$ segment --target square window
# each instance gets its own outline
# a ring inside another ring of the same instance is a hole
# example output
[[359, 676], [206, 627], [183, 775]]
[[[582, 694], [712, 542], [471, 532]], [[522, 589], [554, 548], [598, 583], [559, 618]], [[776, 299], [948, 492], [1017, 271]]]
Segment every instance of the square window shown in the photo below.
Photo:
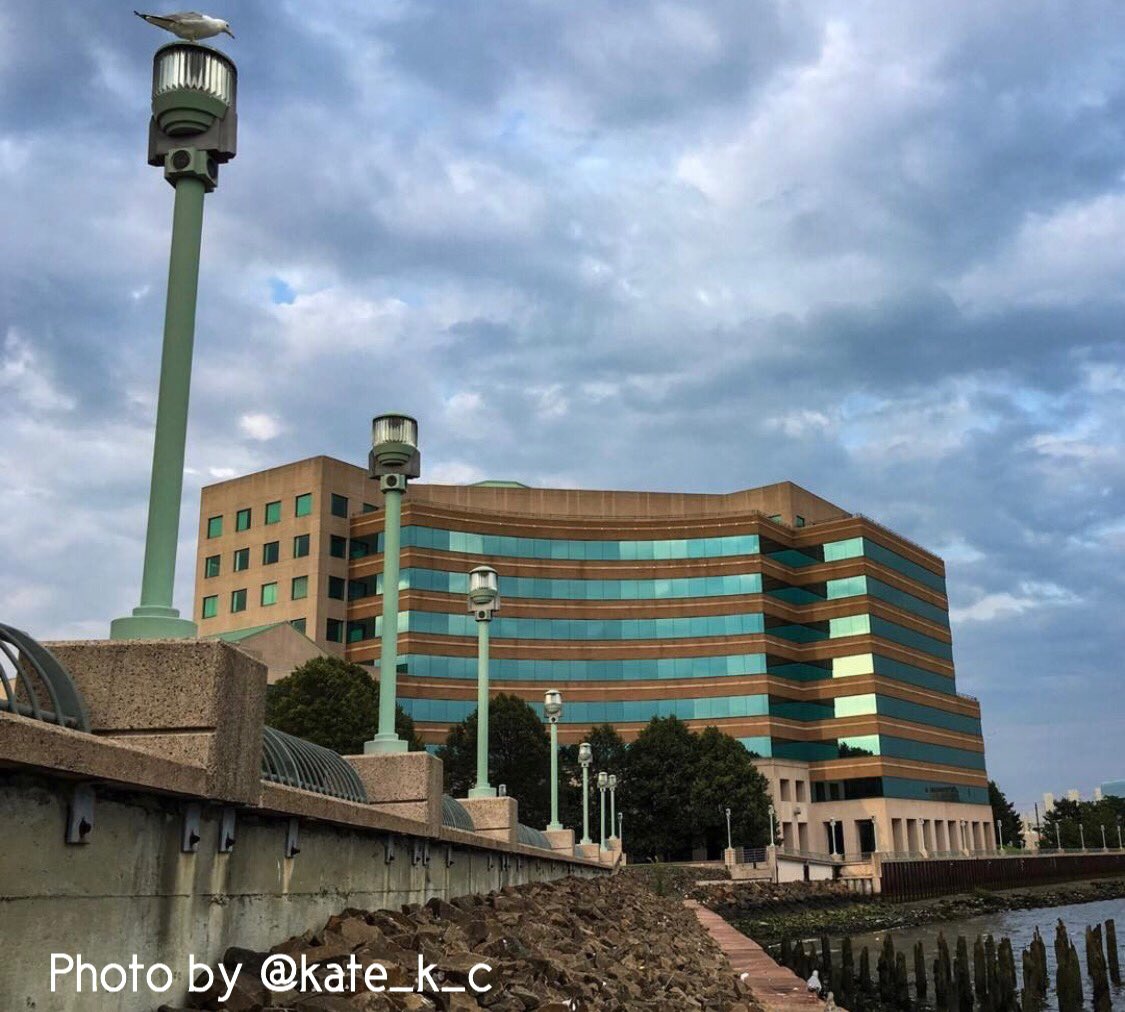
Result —
[[310, 515], [312, 511], [313, 498], [311, 493], [305, 493], [295, 497], [295, 516], [302, 517]]
[[233, 590], [231, 596], [231, 613], [237, 613], [245, 611], [247, 606], [247, 593], [246, 589]]
[[217, 577], [220, 573], [221, 555], [208, 556], [205, 561], [204, 574], [205, 578]]
[[334, 599], [343, 600], [345, 596], [346, 586], [346, 582], [343, 578], [334, 576], [329, 576], [328, 583], [328, 597]]
[[310, 548], [310, 536], [306, 534], [294, 536], [293, 545], [293, 558], [300, 558], [308, 556]]
[[347, 538], [335, 535], [330, 535], [330, 555], [337, 558], [347, 558]]
[[377, 510], [376, 506], [370, 503], [364, 502], [362, 505], [362, 512], [366, 514], [367, 513], [371, 513]]
[[281, 518], [281, 501], [274, 501], [266, 504], [265, 509], [265, 524], [269, 525], [278, 523]]
[[277, 603], [277, 582], [272, 582], [261, 585], [261, 606], [269, 606]]
[[344, 635], [344, 624], [341, 620], [329, 618], [326, 623], [326, 639], [331, 642], [342, 642]]
[[241, 532], [247, 530], [251, 525], [251, 508], [246, 508], [237, 511], [236, 516], [236, 531]]
[[306, 618], [298, 618], [290, 620], [291, 626], [297, 631], [303, 634], [306, 632]]
[[263, 565], [275, 564], [279, 561], [279, 541], [273, 541], [263, 544]]
[[213, 538], [221, 536], [222, 532], [222, 527], [223, 517], [221, 515], [210, 517], [207, 522], [207, 538]]
[[291, 589], [291, 600], [297, 600], [306, 598], [308, 594], [308, 576], [300, 576], [292, 578]]
[[218, 605], [217, 604], [218, 598], [216, 594], [211, 596], [207, 596], [202, 599], [202, 616], [204, 619], [216, 617]]
[[806, 526], [806, 519], [800, 515], [795, 515], [795, 526], [798, 528], [802, 528]]
[[247, 570], [249, 566], [249, 547], [236, 550], [233, 554], [233, 569], [235, 572]]
[[346, 519], [348, 515], [348, 501], [347, 497], [332, 492], [330, 503], [330, 510], [332, 515]]

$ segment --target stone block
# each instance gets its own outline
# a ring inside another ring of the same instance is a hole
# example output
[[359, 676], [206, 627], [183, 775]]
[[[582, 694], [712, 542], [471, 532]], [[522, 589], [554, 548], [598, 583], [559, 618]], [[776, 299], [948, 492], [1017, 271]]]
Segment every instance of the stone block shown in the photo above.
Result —
[[179, 640], [71, 641], [45, 644], [70, 673], [88, 707], [93, 732], [174, 761], [205, 768], [208, 798], [252, 804], [258, 800], [267, 668], [229, 645], [216, 641]]
[[596, 861], [600, 861], [600, 846], [596, 843], [576, 845], [575, 850], [576, 856], [587, 860]]
[[563, 852], [570, 856], [574, 855], [574, 831], [569, 829], [563, 829], [561, 830], [546, 830], [545, 835], [549, 841], [553, 850], [558, 850]]
[[468, 812], [474, 823], [474, 832], [490, 838], [511, 843], [518, 843], [518, 801], [511, 797], [496, 797], [494, 798], [476, 798], [458, 799]]
[[724, 864], [728, 867], [738, 864], [738, 851], [734, 848], [725, 848], [723, 854]]
[[441, 760], [427, 752], [419, 752], [363, 754], [344, 757], [355, 770], [363, 783], [370, 802], [379, 811], [424, 823], [430, 832], [436, 833], [442, 825], [442, 800], [443, 766]]

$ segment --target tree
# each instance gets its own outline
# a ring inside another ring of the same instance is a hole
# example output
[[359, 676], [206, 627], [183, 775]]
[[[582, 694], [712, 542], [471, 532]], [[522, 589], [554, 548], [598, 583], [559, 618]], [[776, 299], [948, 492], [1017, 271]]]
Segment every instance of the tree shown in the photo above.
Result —
[[1023, 848], [1025, 844], [1022, 822], [1014, 807], [992, 779], [988, 781], [989, 802], [992, 810], [993, 828], [994, 837], [996, 833], [996, 823], [1000, 824], [1004, 845], [1014, 847]]
[[[549, 819], [549, 781], [550, 747], [548, 734], [540, 718], [528, 704], [515, 695], [501, 693], [491, 698], [489, 709], [489, 783], [494, 787], [504, 783], [508, 794], [519, 801], [519, 821], [537, 828], [545, 826]], [[465, 797], [476, 781], [477, 713], [475, 709], [466, 719], [451, 727], [445, 743], [436, 753], [443, 763], [445, 791], [456, 797]]]
[[1107, 845], [1116, 846], [1118, 822], [1125, 823], [1125, 798], [1107, 796], [1098, 801], [1076, 801], [1068, 799], [1059, 799], [1043, 819], [1041, 847], [1053, 849], [1060, 838], [1063, 849], [1082, 847], [1083, 835], [1087, 849], [1100, 849], [1102, 845], [1102, 829], [1104, 825]]
[[[362, 753], [364, 744], [377, 732], [379, 710], [378, 687], [369, 670], [337, 657], [328, 656], [310, 659], [267, 689], [265, 724], [277, 729], [323, 746], [344, 755]], [[410, 750], [417, 751], [424, 748], [414, 729], [413, 721], [397, 706], [395, 725], [398, 735], [409, 743]]]
[[748, 753], [738, 740], [710, 725], [699, 735], [691, 791], [693, 844], [706, 847], [708, 855], [721, 853], [727, 844], [725, 807], [731, 809], [731, 837], [735, 846], [755, 846], [768, 844], [769, 824], [768, 810], [770, 803], [767, 780], [754, 766]]
[[698, 740], [685, 723], [674, 717], [654, 717], [628, 748], [623, 776], [626, 789], [622, 792], [619, 808], [624, 812], [625, 832], [629, 852], [638, 859], [657, 858], [664, 860], [690, 857], [692, 832], [692, 795]]

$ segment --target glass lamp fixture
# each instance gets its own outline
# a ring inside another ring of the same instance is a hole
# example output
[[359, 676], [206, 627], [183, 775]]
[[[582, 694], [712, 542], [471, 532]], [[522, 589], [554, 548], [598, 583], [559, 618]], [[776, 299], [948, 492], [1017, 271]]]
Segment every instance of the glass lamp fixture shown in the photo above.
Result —
[[592, 763], [592, 748], [588, 742], [584, 742], [579, 745], [578, 760], [581, 766], [587, 767]]
[[548, 719], [552, 723], [556, 723], [561, 716], [563, 709], [562, 698], [561, 693], [557, 690], [552, 689], [545, 692], [544, 697], [544, 711]]
[[597, 786], [601, 789], [605, 789], [608, 785], [608, 774], [604, 771], [598, 772], [597, 781]]
[[403, 468], [408, 465], [418, 448], [418, 425], [416, 419], [405, 414], [389, 413], [375, 417], [372, 423], [372, 455], [378, 464], [389, 469]]
[[616, 774], [609, 774], [608, 779], [608, 786], [611, 790], [616, 788], [618, 781]]
[[159, 49], [154, 57], [152, 95], [153, 113], [158, 127], [169, 137], [186, 137], [202, 133], [235, 106], [237, 73], [233, 62], [219, 51], [201, 45], [174, 43]]
[[469, 588], [468, 592], [469, 610], [471, 611], [491, 605], [493, 610], [498, 610], [499, 604], [498, 575], [492, 567], [482, 565], [471, 570], [469, 574]]

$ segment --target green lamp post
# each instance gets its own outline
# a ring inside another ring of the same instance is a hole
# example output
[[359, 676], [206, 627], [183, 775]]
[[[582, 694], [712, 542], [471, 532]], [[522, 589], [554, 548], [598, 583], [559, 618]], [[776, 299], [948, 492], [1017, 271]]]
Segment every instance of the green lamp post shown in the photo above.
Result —
[[219, 166], [235, 157], [237, 125], [236, 104], [237, 70], [227, 55], [204, 45], [176, 42], [162, 47], [155, 53], [148, 155], [148, 164], [163, 167], [165, 179], [174, 187], [175, 193], [160, 376], [140, 604], [127, 616], [114, 619], [109, 633], [112, 639], [183, 638], [196, 636], [195, 622], [181, 617], [172, 603], [178, 538], [197, 297], [204, 196], [217, 187]]
[[469, 572], [468, 610], [476, 618], [478, 633], [478, 697], [477, 720], [477, 771], [476, 784], [469, 792], [469, 798], [495, 797], [498, 793], [488, 784], [489, 735], [489, 633], [492, 614], [500, 608], [497, 572], [490, 567], [480, 565]]
[[418, 447], [418, 427], [416, 419], [402, 414], [384, 414], [372, 419], [372, 448], [369, 455], [369, 477], [378, 478], [384, 498], [383, 608], [380, 643], [379, 706], [379, 721], [377, 734], [363, 746], [366, 754], [396, 753], [408, 751], [408, 743], [398, 737], [395, 728], [397, 669], [397, 648], [400, 556], [401, 502], [409, 479], [420, 476], [420, 455]]
[[604, 771], [599, 771], [597, 778], [597, 785], [599, 790], [600, 804], [600, 848], [603, 852], [607, 849], [606, 826], [606, 792], [608, 785], [608, 774]]
[[550, 784], [551, 794], [551, 820], [547, 827], [547, 831], [557, 831], [563, 828], [558, 817], [558, 724], [563, 711], [562, 695], [559, 691], [554, 689], [545, 691], [544, 698], [544, 711], [550, 726], [551, 750], [551, 780]]
[[580, 843], [587, 846], [592, 843], [589, 833], [589, 768], [592, 762], [592, 748], [588, 742], [582, 742], [579, 747], [578, 760], [582, 770], [582, 800], [583, 822], [583, 833]]
[[618, 783], [618, 777], [611, 773], [608, 777], [608, 786], [610, 802], [610, 840], [616, 839], [616, 823], [615, 793]]

